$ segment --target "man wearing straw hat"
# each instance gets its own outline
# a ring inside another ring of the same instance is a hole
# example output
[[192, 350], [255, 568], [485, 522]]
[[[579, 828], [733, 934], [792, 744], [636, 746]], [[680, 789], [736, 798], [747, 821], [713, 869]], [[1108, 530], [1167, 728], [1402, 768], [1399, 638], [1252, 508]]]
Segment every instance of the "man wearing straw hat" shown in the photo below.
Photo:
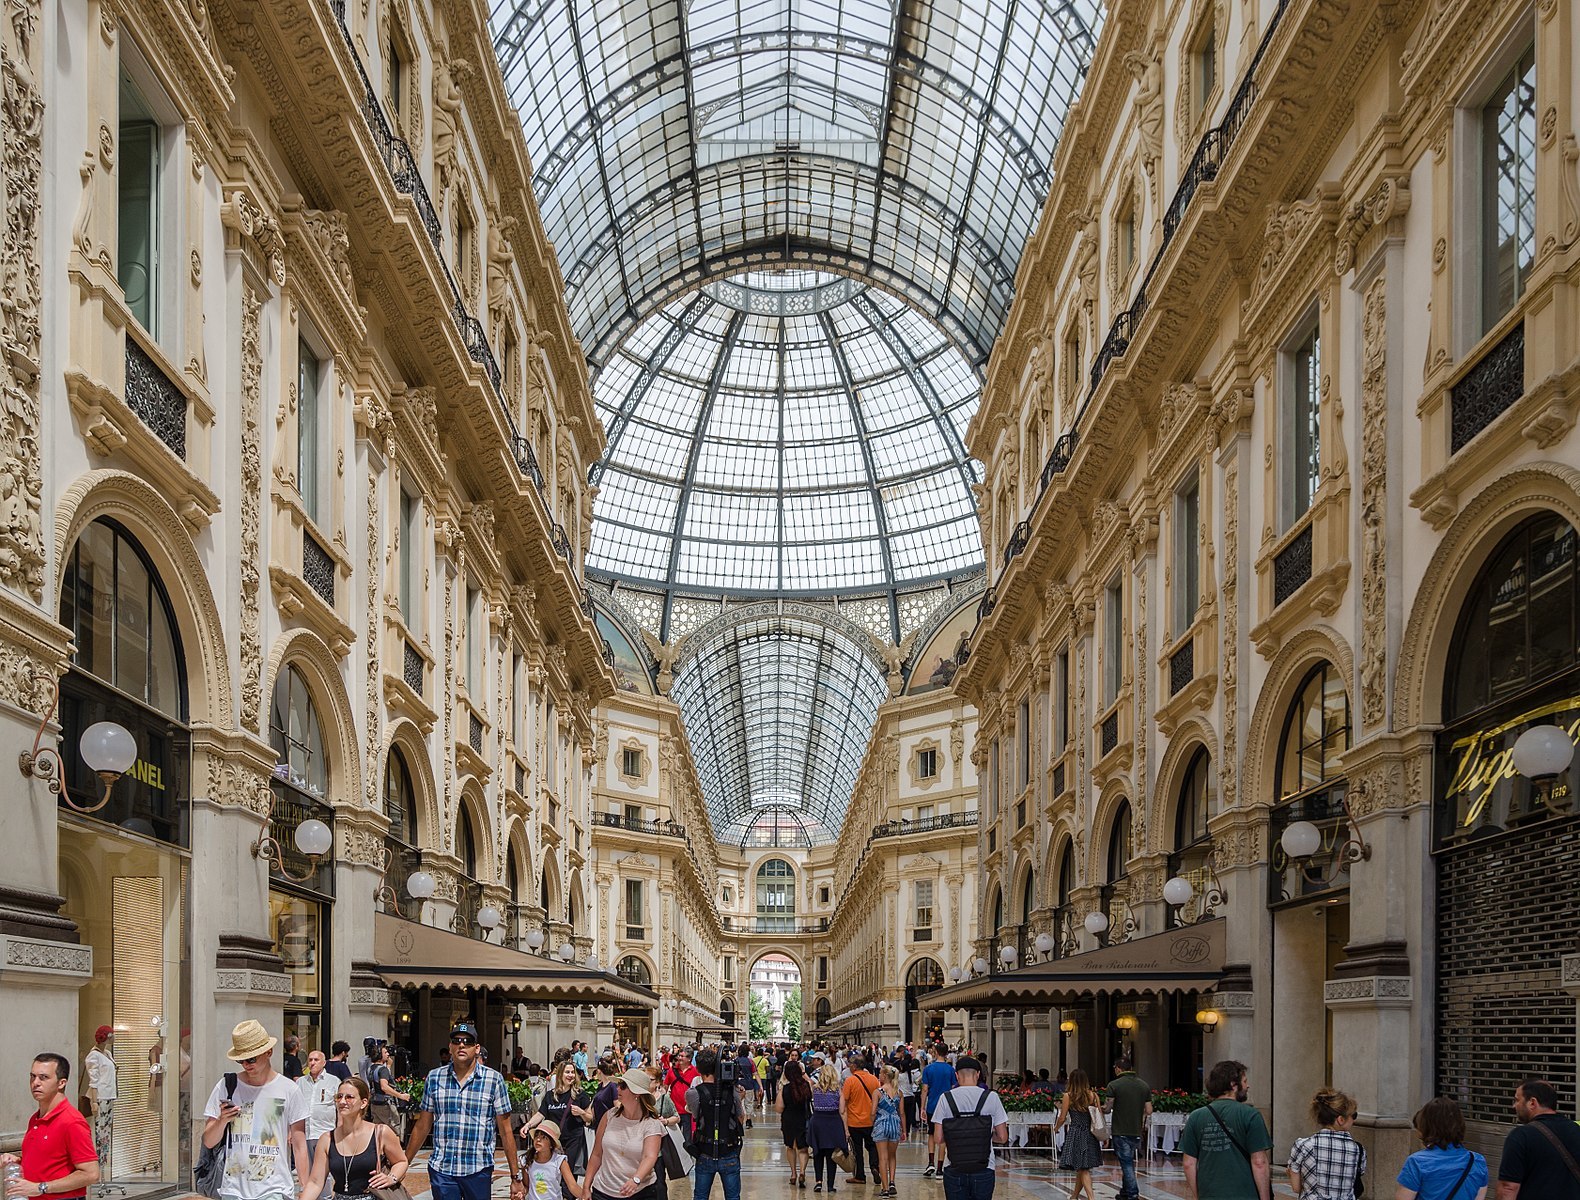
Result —
[[299, 1086], [274, 1070], [270, 1059], [277, 1042], [257, 1020], [246, 1020], [234, 1027], [228, 1057], [240, 1067], [232, 1093], [223, 1077], [212, 1091], [204, 1110], [203, 1146], [213, 1148], [229, 1136], [224, 1173], [219, 1185], [220, 1200], [294, 1200], [297, 1190], [292, 1175], [293, 1162], [299, 1179], [306, 1181], [311, 1173], [306, 1142], [307, 1102]]

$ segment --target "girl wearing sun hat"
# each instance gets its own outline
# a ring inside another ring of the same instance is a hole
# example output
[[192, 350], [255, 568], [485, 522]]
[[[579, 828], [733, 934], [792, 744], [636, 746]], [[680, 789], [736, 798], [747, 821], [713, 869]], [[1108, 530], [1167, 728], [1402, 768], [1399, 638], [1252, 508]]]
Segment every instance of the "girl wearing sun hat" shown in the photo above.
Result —
[[599, 1122], [596, 1139], [587, 1168], [587, 1184], [593, 1200], [657, 1200], [660, 1193], [655, 1167], [659, 1160], [664, 1128], [657, 1117], [649, 1078], [645, 1071], [633, 1068], [618, 1078], [616, 1102]]
[[531, 1130], [532, 1150], [527, 1167], [527, 1200], [563, 1200], [567, 1196], [582, 1200], [584, 1193], [560, 1144], [560, 1131], [557, 1123], [551, 1120], [542, 1120]]

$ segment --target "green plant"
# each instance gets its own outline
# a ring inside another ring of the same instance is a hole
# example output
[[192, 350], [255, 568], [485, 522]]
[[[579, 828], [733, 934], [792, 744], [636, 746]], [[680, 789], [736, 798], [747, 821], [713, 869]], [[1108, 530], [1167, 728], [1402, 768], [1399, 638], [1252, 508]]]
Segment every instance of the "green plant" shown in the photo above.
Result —
[[410, 1096], [410, 1100], [401, 1106], [407, 1111], [413, 1112], [417, 1111], [420, 1105], [425, 1086], [426, 1077], [407, 1076], [395, 1079], [392, 1084], [397, 1090]]
[[525, 1112], [529, 1110], [531, 1103], [531, 1093], [529, 1085], [520, 1081], [506, 1080], [506, 1089], [514, 1112]]
[[1185, 1114], [1205, 1106], [1208, 1102], [1208, 1097], [1201, 1093], [1193, 1093], [1180, 1089], [1162, 1089], [1154, 1091], [1152, 1100], [1154, 1113]]

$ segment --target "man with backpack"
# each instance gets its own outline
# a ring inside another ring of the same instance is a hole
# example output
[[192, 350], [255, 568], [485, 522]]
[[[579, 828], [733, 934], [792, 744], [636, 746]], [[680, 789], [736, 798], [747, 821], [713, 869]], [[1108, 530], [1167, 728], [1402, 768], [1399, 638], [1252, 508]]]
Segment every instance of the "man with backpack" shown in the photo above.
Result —
[[963, 1055], [954, 1065], [959, 1084], [940, 1097], [933, 1111], [934, 1131], [943, 1149], [942, 1175], [946, 1200], [990, 1200], [996, 1181], [996, 1157], [993, 1146], [1007, 1144], [1009, 1134], [1007, 1113], [999, 1096], [979, 1083], [982, 1072], [979, 1060]]
[[720, 1063], [718, 1052], [704, 1048], [696, 1054], [694, 1061], [697, 1077], [685, 1094], [685, 1110], [691, 1116], [692, 1130], [687, 1149], [695, 1157], [693, 1200], [709, 1200], [714, 1178], [721, 1178], [725, 1200], [740, 1200], [741, 1186], [740, 1156], [746, 1118], [740, 1089], [731, 1080], [721, 1084], [716, 1077]]
[[295, 1082], [274, 1071], [270, 1058], [277, 1042], [256, 1019], [235, 1025], [228, 1057], [240, 1067], [239, 1072], [226, 1074], [213, 1089], [204, 1110], [205, 1122], [201, 1136], [203, 1149], [217, 1153], [224, 1143], [223, 1157], [213, 1152], [199, 1163], [198, 1190], [224, 1200], [293, 1200], [298, 1191], [292, 1172], [293, 1161], [298, 1179], [305, 1181], [311, 1172], [306, 1140], [308, 1102]]

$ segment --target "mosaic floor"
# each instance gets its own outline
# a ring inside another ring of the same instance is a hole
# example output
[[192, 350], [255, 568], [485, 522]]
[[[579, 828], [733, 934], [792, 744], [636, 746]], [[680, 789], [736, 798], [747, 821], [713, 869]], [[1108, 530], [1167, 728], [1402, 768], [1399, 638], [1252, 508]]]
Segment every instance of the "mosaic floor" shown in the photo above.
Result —
[[[787, 1163], [775, 1117], [757, 1118], [755, 1128], [748, 1132], [743, 1157], [742, 1200], [769, 1200], [774, 1197], [822, 1200], [809, 1186], [805, 1191], [789, 1188]], [[997, 1170], [995, 1200], [1063, 1200], [1071, 1194], [1075, 1175], [1051, 1165], [1044, 1149], [1007, 1154]], [[902, 1200], [943, 1200], [942, 1182], [921, 1176], [926, 1164], [925, 1147], [915, 1139], [900, 1148], [897, 1186]], [[1154, 1156], [1143, 1168], [1138, 1164], [1141, 1194], [1147, 1200], [1187, 1196], [1179, 1156]], [[1104, 1166], [1093, 1173], [1097, 1200], [1108, 1200], [1116, 1195], [1121, 1172], [1110, 1154]], [[428, 1197], [424, 1153], [406, 1180], [414, 1200]], [[841, 1179], [838, 1194], [851, 1200], [877, 1200], [875, 1184], [847, 1184]], [[668, 1200], [691, 1200], [693, 1184], [690, 1179], [671, 1181]], [[1274, 1197], [1293, 1197], [1280, 1169], [1274, 1168]], [[495, 1176], [494, 1197], [509, 1197], [508, 1184], [502, 1171]], [[722, 1200], [722, 1185], [715, 1184], [714, 1200]]]

